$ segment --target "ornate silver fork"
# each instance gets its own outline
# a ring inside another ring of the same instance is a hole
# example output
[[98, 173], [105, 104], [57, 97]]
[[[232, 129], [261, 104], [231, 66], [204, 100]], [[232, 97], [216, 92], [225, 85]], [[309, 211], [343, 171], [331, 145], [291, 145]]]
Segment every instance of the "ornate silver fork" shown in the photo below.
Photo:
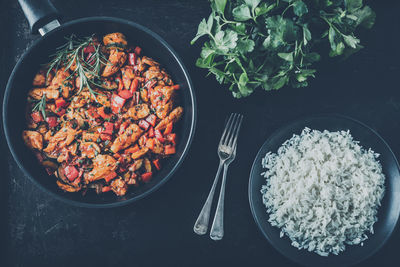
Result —
[[[213, 227], [215, 235], [210, 235], [213, 240], [218, 240], [219, 235], [222, 239], [223, 233], [223, 215], [224, 203], [225, 185], [227, 168], [234, 158], [236, 154], [236, 144], [239, 131], [243, 116], [239, 114], [232, 113], [229, 118], [224, 130], [218, 146], [218, 154], [220, 161], [216, 175], [213, 184], [206, 201], [194, 225], [194, 232], [200, 235], [203, 235], [207, 232], [212, 203], [222, 166], [224, 165], [224, 175], [220, 193], [216, 215], [214, 220]], [[222, 230], [222, 237], [221, 234], [221, 228]]]

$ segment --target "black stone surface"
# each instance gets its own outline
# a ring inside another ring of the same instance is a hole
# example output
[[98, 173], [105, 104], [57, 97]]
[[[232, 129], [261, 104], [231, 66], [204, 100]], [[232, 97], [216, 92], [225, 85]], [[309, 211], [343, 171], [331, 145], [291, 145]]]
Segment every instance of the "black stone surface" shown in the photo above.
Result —
[[[188, 44], [196, 32], [199, 21], [210, 13], [208, 1], [192, 0], [148, 0], [142, 1], [68, 0], [53, 0], [54, 4], [64, 16], [64, 21], [89, 16], [104, 15], [125, 18], [139, 23], [151, 29], [163, 37], [179, 53], [190, 72], [196, 91], [199, 109], [198, 125], [194, 141], [188, 156], [182, 166], [168, 183], [150, 197], [128, 206], [111, 209], [89, 209], [72, 207], [54, 199], [34, 186], [17, 167], [10, 155], [3, 136], [1, 140], [1, 169], [0, 204], [2, 215], [0, 220], [2, 249], [1, 266], [211, 266], [294, 266], [291, 262], [272, 248], [259, 232], [250, 213], [247, 192], [248, 178], [252, 162], [259, 148], [270, 133], [290, 121], [303, 116], [331, 112], [339, 113], [359, 119], [380, 133], [399, 158], [400, 152], [400, 124], [399, 47], [400, 21], [398, 1], [370, 1], [378, 16], [375, 27], [370, 32], [361, 32], [361, 41], [367, 47], [343, 63], [327, 58], [319, 65], [319, 72], [308, 88], [298, 89], [287, 88], [274, 92], [267, 93], [260, 91], [245, 99], [233, 99], [228, 91], [217, 83], [212, 77], [205, 77], [206, 72], [195, 67], [194, 63], [200, 49], [200, 44], [192, 46]], [[210, 188], [218, 163], [216, 148], [225, 117], [231, 112], [240, 112], [246, 116], [239, 142], [237, 159], [229, 169], [225, 207], [225, 238], [218, 242], [210, 240], [208, 236], [198, 236], [193, 233], [192, 227]], [[4, 0], [0, 2], [0, 25], [1, 29], [0, 56], [0, 85], [3, 93], [8, 76], [19, 57], [38, 36], [31, 35], [26, 21], [16, 1]], [[384, 248], [360, 266], [397, 266], [400, 234], [397, 230]]]

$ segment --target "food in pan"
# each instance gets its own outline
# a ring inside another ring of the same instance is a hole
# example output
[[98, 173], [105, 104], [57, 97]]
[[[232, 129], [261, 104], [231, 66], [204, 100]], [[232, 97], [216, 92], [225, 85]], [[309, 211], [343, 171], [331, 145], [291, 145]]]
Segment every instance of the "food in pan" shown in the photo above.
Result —
[[21, 134], [27, 146], [33, 149], [41, 165], [45, 167], [48, 173], [56, 177], [55, 181], [62, 190], [69, 192], [86, 192], [88, 188], [94, 188], [97, 193], [112, 191], [119, 196], [125, 195], [130, 185], [138, 186], [149, 181], [155, 172], [161, 169], [163, 160], [176, 153], [177, 136], [174, 132], [175, 125], [183, 114], [183, 108], [176, 103], [176, 96], [179, 91], [179, 85], [175, 84], [167, 72], [154, 60], [142, 54], [142, 48], [130, 46], [122, 33], [110, 33], [101, 38], [94, 36], [84, 38], [70, 37], [67, 43], [58, 49], [51, 62], [40, 69], [34, 78], [28, 97], [26, 130]]
[[261, 191], [263, 200], [269, 214], [269, 221], [271, 225], [281, 229], [281, 238], [285, 235], [289, 237], [293, 245], [299, 249], [306, 249], [322, 256], [327, 256], [331, 253], [336, 255], [345, 250], [345, 245], [363, 244], [369, 233], [373, 234], [373, 226], [377, 219], [377, 212], [384, 194], [384, 176], [381, 165], [377, 159], [379, 155], [375, 153], [370, 149], [366, 150], [354, 140], [349, 131], [341, 131], [335, 132], [312, 130], [305, 128], [300, 135], [295, 135], [284, 143], [278, 150], [276, 154], [269, 152], [262, 161], [262, 167], [267, 170], [262, 174], [267, 180]]

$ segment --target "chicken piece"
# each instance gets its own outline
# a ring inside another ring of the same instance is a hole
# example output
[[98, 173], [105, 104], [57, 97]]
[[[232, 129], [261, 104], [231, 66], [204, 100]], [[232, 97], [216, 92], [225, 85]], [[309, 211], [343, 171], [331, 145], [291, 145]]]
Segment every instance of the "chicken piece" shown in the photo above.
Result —
[[124, 88], [128, 90], [130, 87], [132, 81], [135, 77], [134, 71], [133, 70], [133, 66], [130, 66], [128, 65], [121, 68], [122, 77], [122, 81], [124, 85]]
[[122, 149], [124, 149], [128, 147], [137, 141], [141, 135], [142, 135], [143, 131], [139, 126], [135, 124], [131, 124], [119, 135], [117, 137], [114, 141], [110, 149], [111, 149], [112, 152], [116, 153]]
[[158, 81], [159, 80], [163, 80], [165, 77], [165, 73], [162, 72], [158, 66], [151, 66], [149, 69], [144, 72], [144, 76], [146, 81], [150, 81], [150, 80], [154, 79]]
[[150, 114], [150, 110], [147, 104], [138, 104], [128, 109], [126, 113], [123, 116], [123, 118], [131, 118], [135, 120], [138, 120], [146, 117]]
[[147, 103], [148, 102], [149, 102], [148, 92], [147, 90], [143, 88], [144, 89], [140, 90], [140, 96], [143, 101]]
[[97, 141], [100, 137], [100, 133], [98, 132], [90, 132], [84, 131], [82, 134], [82, 140], [85, 142], [97, 142]]
[[90, 101], [87, 100], [91, 99], [91, 95], [89, 91], [87, 90], [82, 90], [81, 92], [73, 97], [69, 107], [73, 109], [79, 108], [84, 106], [85, 105]]
[[93, 158], [98, 154], [101, 152], [100, 148], [98, 144], [93, 142], [82, 142], [79, 148], [81, 152], [81, 156], [84, 157], [89, 158]]
[[59, 98], [60, 92], [59, 94], [59, 90], [50, 88], [49, 87], [47, 88], [34, 88], [29, 91], [29, 96], [36, 100], [40, 100], [43, 96], [44, 94], [46, 97], [46, 99], [55, 99]]
[[174, 102], [170, 101], [166, 103], [165, 104], [156, 106], [156, 114], [158, 118], [162, 119], [166, 117], [171, 111], [173, 107], [173, 103]]
[[48, 142], [49, 141], [53, 134], [51, 130], [47, 131], [44, 135], [44, 141]]
[[83, 127], [85, 124], [85, 120], [83, 116], [82, 116], [83, 114], [76, 109], [69, 108], [66, 113], [62, 116], [63, 121], [76, 121], [79, 126], [79, 127]]
[[57, 89], [60, 88], [62, 92], [62, 96], [65, 98], [68, 98], [70, 94], [75, 88], [73, 80], [70, 76], [70, 74], [69, 70], [65, 70], [65, 68], [61, 68], [57, 70], [56, 74], [51, 83], [49, 87], [53, 89]]
[[114, 90], [118, 88], [118, 86], [117, 82], [106, 78], [102, 81], [101, 87], [104, 89], [109, 90]]
[[94, 181], [105, 178], [108, 175], [112, 172], [114, 172], [117, 168], [117, 160], [111, 156], [107, 155], [99, 154], [93, 160], [93, 168], [85, 177], [85, 183], [93, 182]]
[[80, 187], [76, 187], [63, 183], [62, 182], [57, 180], [56, 182], [58, 186], [58, 187], [67, 192], [77, 192], [82, 188]]
[[45, 149], [43, 151], [50, 154], [54, 154], [56, 152], [72, 143], [75, 139], [76, 135], [81, 132], [70, 127], [66, 126], [65, 126], [59, 130], [55, 135], [50, 138], [49, 143]]
[[100, 94], [96, 94], [96, 98], [95, 98], [92, 96], [93, 101], [94, 99], [98, 100], [96, 102], [104, 106], [110, 107], [111, 105], [111, 104], [110, 100], [108, 96], [102, 93], [98, 93]]
[[145, 133], [144, 135], [143, 135], [139, 138], [138, 143], [140, 148], [144, 147], [146, 144], [146, 142], [147, 138]]
[[[158, 154], [162, 154], [164, 151], [164, 147], [162, 143], [157, 139], [153, 138], [154, 141], [152, 141], [152, 139], [147, 139], [146, 142], [146, 147], [150, 148], [153, 153]], [[151, 143], [154, 142], [154, 145]]]
[[90, 92], [87, 88], [85, 88], [78, 94], [73, 97], [69, 107], [72, 108], [79, 108], [84, 106], [89, 102], [96, 102], [104, 106], [110, 106], [111, 104], [110, 100], [104, 92], [94, 91], [99, 94], [92, 95]]
[[110, 47], [126, 47], [128, 43], [127, 44], [126, 38], [123, 33], [115, 32], [117, 33], [112, 33], [108, 34], [103, 37], [103, 42], [105, 46]]
[[141, 57], [137, 57], [136, 61], [136, 65], [134, 67], [135, 70], [139, 72], [143, 72], [147, 67], [148, 65], [142, 63], [142, 61]]
[[46, 125], [43, 124], [37, 128], [37, 131], [43, 136], [45, 135], [48, 130]]
[[43, 148], [43, 137], [39, 132], [35, 131], [32, 131], [27, 130], [23, 131], [23, 139], [25, 143], [29, 148], [34, 149], [42, 150]]
[[47, 72], [44, 70], [40, 70], [35, 76], [33, 80], [32, 85], [35, 87], [43, 87], [48, 86], [51, 82], [54, 76], [52, 72], [49, 72], [47, 77], [47, 81], [46, 78]]
[[165, 129], [170, 122], [175, 123], [180, 119], [183, 113], [183, 108], [181, 107], [177, 107], [165, 118], [158, 123], [155, 128], [157, 130], [161, 130]]
[[158, 66], [159, 64], [159, 63], [155, 61], [151, 58], [144, 56], [142, 58], [142, 63], [150, 66]]
[[116, 73], [125, 62], [127, 58], [127, 54], [126, 53], [122, 51], [118, 51], [118, 49], [115, 49], [111, 50], [108, 60], [109, 62], [105, 67], [102, 74], [103, 77], [108, 77]]
[[123, 179], [119, 178], [114, 180], [111, 182], [111, 189], [116, 195], [121, 196], [125, 195], [127, 191], [128, 187], [126, 183]]
[[78, 147], [77, 142], [74, 142], [74, 143], [68, 146], [69, 147], [64, 147], [60, 150], [58, 154], [57, 161], [61, 163], [61, 162], [68, 161], [70, 158], [70, 156], [76, 156], [77, 148]]
[[152, 169], [150, 160], [148, 158], [144, 158], [144, 165], [146, 172], [152, 172]]
[[142, 148], [138, 151], [135, 152], [131, 154], [131, 158], [135, 160], [140, 158], [146, 154], [149, 150], [149, 149], [150, 148], [144, 147]]
[[129, 171], [133, 172], [141, 168], [141, 167], [143, 163], [143, 159], [137, 159], [139, 160], [135, 160], [133, 164], [129, 167]]
[[152, 106], [152, 107], [156, 109], [156, 115], [161, 119], [165, 118], [172, 109], [173, 104], [172, 102], [176, 91], [175, 87], [171, 86], [161, 86], [159, 85], [154, 88], [149, 90], [149, 96]]

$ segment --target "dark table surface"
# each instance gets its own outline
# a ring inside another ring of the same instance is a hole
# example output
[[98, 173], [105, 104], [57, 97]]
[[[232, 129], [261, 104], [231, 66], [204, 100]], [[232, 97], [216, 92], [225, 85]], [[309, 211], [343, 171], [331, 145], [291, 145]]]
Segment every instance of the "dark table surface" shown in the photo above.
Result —
[[[253, 159], [264, 140], [275, 130], [288, 122], [307, 115], [331, 112], [344, 114], [360, 120], [379, 132], [392, 148], [398, 158], [400, 154], [400, 89], [398, 84], [400, 72], [399, 34], [400, 30], [399, 1], [370, 1], [377, 14], [376, 26], [370, 31], [361, 33], [361, 41], [367, 47], [345, 62], [326, 60], [320, 65], [317, 77], [308, 88], [299, 89], [285, 88], [276, 92], [266, 93], [260, 91], [245, 99], [233, 99], [228, 91], [217, 83], [212, 77], [205, 77], [206, 71], [195, 68], [194, 63], [200, 49], [199, 45], [192, 46], [188, 43], [193, 38], [200, 20], [210, 13], [208, 1], [186, 0], [107, 1], [103, 0], [53, 0], [54, 5], [64, 14], [64, 21], [87, 16], [105, 15], [129, 19], [148, 27], [163, 37], [179, 53], [190, 72], [195, 88], [198, 101], [198, 121], [196, 134], [188, 156], [181, 167], [170, 181], [154, 194], [131, 205], [110, 209], [89, 209], [70, 206], [53, 198], [33, 185], [16, 166], [2, 136], [1, 143], [1, 158], [2, 184], [0, 188], [0, 201], [3, 215], [0, 223], [2, 236], [2, 261], [8, 266], [164, 266], [291, 266], [295, 265], [276, 251], [263, 237], [256, 227], [249, 208], [247, 190], [249, 172]], [[211, 185], [218, 163], [216, 148], [225, 117], [231, 112], [239, 112], [246, 116], [239, 142], [237, 159], [230, 167], [227, 185], [225, 212], [225, 238], [218, 242], [210, 240], [208, 236], [198, 236], [193, 233], [192, 227]], [[3, 0], [0, 4], [1, 43], [0, 48], [0, 84], [3, 92], [8, 76], [19, 57], [38, 36], [30, 34], [26, 21], [16, 1]], [[359, 266], [396, 266], [400, 236], [397, 230], [384, 248]]]

